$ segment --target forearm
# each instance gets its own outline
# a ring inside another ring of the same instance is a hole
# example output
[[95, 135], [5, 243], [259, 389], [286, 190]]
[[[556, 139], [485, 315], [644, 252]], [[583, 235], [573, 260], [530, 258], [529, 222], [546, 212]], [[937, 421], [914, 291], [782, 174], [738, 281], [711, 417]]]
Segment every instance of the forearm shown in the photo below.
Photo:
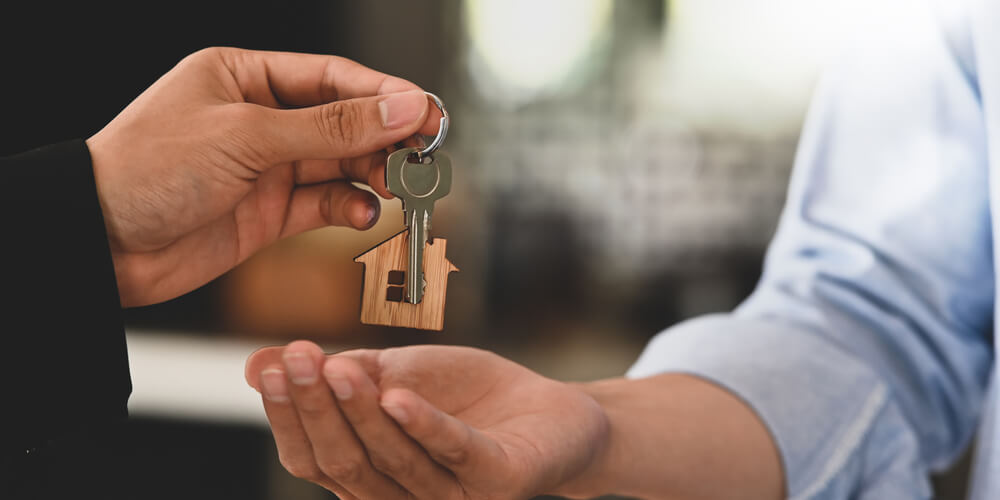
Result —
[[614, 493], [650, 499], [726, 499], [730, 498], [769, 499], [782, 498], [784, 486], [779, 454], [768, 431], [752, 410], [743, 402], [725, 390], [700, 378], [679, 374], [666, 374], [642, 379], [610, 379], [579, 385], [603, 407], [611, 424], [608, 441], [589, 469], [576, 480], [560, 489], [559, 493], [576, 497], [585, 497]]

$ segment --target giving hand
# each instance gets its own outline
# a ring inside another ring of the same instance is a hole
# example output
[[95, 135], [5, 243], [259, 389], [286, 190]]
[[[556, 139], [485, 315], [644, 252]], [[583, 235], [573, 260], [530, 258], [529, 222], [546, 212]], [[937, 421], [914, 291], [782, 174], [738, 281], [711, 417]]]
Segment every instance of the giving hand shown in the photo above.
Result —
[[429, 118], [427, 97], [413, 84], [369, 69], [346, 59], [329, 56], [249, 51], [229, 48], [211, 48], [190, 55], [150, 87], [88, 142], [123, 306], [145, 305], [176, 297], [217, 277], [274, 240], [330, 224], [365, 229], [377, 222], [379, 204], [372, 194], [351, 185], [351, 181], [366, 183], [382, 196], [391, 197], [384, 184], [385, 149], [421, 131], [428, 134], [436, 132], [437, 120]]

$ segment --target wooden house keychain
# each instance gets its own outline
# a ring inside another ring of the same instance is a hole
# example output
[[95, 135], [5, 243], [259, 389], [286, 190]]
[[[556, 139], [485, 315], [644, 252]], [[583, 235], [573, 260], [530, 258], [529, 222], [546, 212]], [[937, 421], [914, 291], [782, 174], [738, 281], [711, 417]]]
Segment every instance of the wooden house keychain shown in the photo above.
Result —
[[388, 190], [402, 201], [406, 229], [355, 258], [365, 265], [361, 317], [361, 323], [434, 330], [443, 329], [447, 282], [450, 272], [459, 270], [446, 258], [446, 239], [429, 237], [434, 203], [450, 192], [452, 177], [450, 158], [438, 150], [447, 135], [450, 118], [441, 100], [433, 94], [426, 93], [442, 114], [438, 134], [426, 148], [404, 148], [394, 152], [387, 158], [386, 179]]

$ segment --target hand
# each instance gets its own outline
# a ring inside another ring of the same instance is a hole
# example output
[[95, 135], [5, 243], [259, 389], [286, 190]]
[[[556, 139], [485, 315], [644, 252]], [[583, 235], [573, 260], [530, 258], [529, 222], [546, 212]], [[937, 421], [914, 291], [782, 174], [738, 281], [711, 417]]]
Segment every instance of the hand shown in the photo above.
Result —
[[282, 464], [294, 475], [317, 483], [346, 499], [485, 499], [528, 498], [544, 492], [556, 491], [591, 467], [608, 442], [608, 423], [600, 406], [577, 387], [548, 379], [512, 362], [485, 351], [462, 347], [420, 346], [395, 349], [350, 351], [325, 358], [317, 345], [299, 340], [284, 348], [265, 348], [253, 354], [247, 362], [246, 378], [251, 386], [261, 391]]
[[210, 281], [277, 239], [327, 225], [345, 225], [361, 229], [371, 227], [379, 217], [378, 201], [372, 194], [351, 185], [351, 181], [366, 183], [382, 196], [389, 198], [384, 182], [385, 149], [419, 132], [434, 134], [438, 124], [423, 93], [414, 84], [372, 70], [348, 60], [330, 56], [262, 52], [213, 47], [188, 56], [142, 94], [102, 130], [88, 140], [99, 197], [102, 206], [123, 307], [143, 305], [173, 298]]

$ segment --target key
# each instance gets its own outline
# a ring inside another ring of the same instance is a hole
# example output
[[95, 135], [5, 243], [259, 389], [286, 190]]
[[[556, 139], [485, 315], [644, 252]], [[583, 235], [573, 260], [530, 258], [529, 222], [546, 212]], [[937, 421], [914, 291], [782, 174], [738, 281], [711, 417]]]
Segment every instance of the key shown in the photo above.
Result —
[[431, 226], [431, 218], [435, 201], [444, 197], [450, 192], [452, 177], [450, 158], [440, 152], [418, 158], [416, 153], [420, 148], [404, 148], [393, 153], [387, 158], [386, 179], [388, 190], [402, 201], [406, 226], [409, 228], [407, 270], [405, 277], [406, 301], [412, 304], [419, 304], [422, 300], [426, 283], [424, 279], [423, 254]]

